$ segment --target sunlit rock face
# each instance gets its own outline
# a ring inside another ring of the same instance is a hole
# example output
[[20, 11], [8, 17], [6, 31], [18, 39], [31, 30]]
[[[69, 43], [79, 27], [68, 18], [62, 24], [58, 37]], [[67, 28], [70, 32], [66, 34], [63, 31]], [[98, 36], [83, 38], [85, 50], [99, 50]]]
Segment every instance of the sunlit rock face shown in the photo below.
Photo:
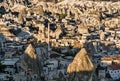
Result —
[[40, 81], [43, 81], [39, 79], [41, 79], [41, 77], [44, 77], [42, 73], [44, 72], [42, 72], [43, 70], [43, 65], [44, 59], [46, 58], [47, 50], [46, 46], [47, 48], [46, 44], [39, 44], [41, 45], [35, 48], [35, 46], [31, 44], [29, 44], [25, 50], [23, 56], [23, 58], [21, 58], [21, 68], [22, 68], [26, 71], [30, 73], [32, 75], [33, 74], [37, 74], [38, 78]]
[[89, 81], [89, 80], [91, 77], [92, 73], [94, 69], [94, 67], [89, 57], [88, 56], [86, 51], [85, 48], [83, 48], [79, 51], [81, 52], [78, 52], [74, 59], [72, 63], [70, 64], [69, 65], [67, 69], [68, 77], [68, 81]]
[[26, 56], [27, 56], [32, 59], [36, 59], [36, 56], [35, 51], [32, 45], [31, 44], [26, 48], [25, 52]]
[[81, 34], [88, 33], [88, 27], [83, 25], [79, 25], [81, 26], [78, 26], [78, 32]]
[[[42, 66], [40, 60], [38, 58], [36, 52], [35, 54], [35, 50], [31, 44], [29, 45], [28, 46], [25, 51], [25, 53], [22, 59], [21, 60], [22, 64], [22, 68], [28, 72], [29, 70], [31, 74], [37, 74], [39, 77], [41, 74]], [[41, 66], [41, 67], [40, 68], [40, 66]]]
[[34, 1], [38, 2], [42, 1], [47, 2], [52, 2], [56, 3], [64, 0], [31, 0], [31, 2], [36, 2]]
[[37, 66], [36, 61], [37, 55], [35, 54], [35, 50], [31, 44], [30, 45], [29, 44], [27, 48], [26, 48], [24, 56], [22, 60], [23, 68], [27, 70], [30, 69], [33, 71], [31, 72], [36, 72], [34, 69], [37, 67], [36, 64]]

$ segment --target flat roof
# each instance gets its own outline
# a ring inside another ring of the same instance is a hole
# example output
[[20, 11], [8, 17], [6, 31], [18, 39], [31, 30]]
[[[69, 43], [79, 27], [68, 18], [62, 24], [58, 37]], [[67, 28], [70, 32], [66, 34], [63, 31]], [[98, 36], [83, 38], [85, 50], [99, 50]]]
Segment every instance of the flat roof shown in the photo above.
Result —
[[108, 66], [110, 70], [120, 70], [120, 65], [116, 64], [115, 64]]
[[112, 56], [113, 55], [109, 56], [104, 56], [100, 59], [103, 60], [120, 60], [120, 56], [114, 56], [116, 55]]
[[18, 62], [19, 58], [12, 58], [10, 59], [5, 59], [2, 61], [0, 62], [4, 65], [15, 65], [16, 62]]

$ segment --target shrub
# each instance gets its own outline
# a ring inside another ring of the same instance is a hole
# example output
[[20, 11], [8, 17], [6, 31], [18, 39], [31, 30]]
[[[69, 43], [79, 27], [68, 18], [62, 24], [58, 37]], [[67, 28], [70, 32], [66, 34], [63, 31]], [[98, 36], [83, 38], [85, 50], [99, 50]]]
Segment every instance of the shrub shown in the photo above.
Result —
[[0, 14], [0, 18], [2, 18], [2, 14]]
[[0, 72], [5, 71], [3, 70], [7, 67], [4, 65], [2, 65], [1, 61], [0, 63]]
[[59, 14], [60, 19], [62, 19], [66, 17], [68, 15], [66, 14]]

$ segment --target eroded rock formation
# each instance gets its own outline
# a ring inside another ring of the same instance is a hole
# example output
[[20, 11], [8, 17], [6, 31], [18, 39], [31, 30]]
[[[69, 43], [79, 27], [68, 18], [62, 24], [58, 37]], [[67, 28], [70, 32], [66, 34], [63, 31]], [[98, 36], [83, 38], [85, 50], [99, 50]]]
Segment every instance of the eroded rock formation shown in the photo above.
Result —
[[41, 72], [42, 74], [42, 61], [41, 61], [36, 53], [35, 47], [34, 49], [31, 43], [30, 46], [29, 44], [25, 51], [25, 55], [24, 53], [23, 57], [21, 61], [22, 61], [22, 68], [28, 72], [29, 73], [33, 74], [37, 74], [40, 80], [40, 77], [42, 77], [41, 74], [42, 76]]
[[89, 81], [90, 77], [91, 78], [93, 70], [94, 70], [94, 67], [88, 55], [87, 54], [86, 50], [84, 49], [86, 48], [83, 48], [79, 51], [81, 52], [78, 52], [74, 59], [72, 63], [70, 64], [69, 65], [67, 69], [68, 75], [68, 81]]

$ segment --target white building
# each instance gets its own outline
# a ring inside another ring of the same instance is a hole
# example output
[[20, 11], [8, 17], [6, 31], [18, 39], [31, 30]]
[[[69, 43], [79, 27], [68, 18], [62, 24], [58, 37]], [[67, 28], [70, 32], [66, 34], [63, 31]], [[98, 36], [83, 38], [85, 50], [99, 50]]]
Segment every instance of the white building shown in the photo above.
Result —
[[2, 65], [5, 65], [6, 67], [4, 71], [8, 72], [10, 74], [14, 74], [17, 69], [18, 68], [15, 69], [16, 66], [17, 68], [17, 63], [19, 60], [19, 58], [14, 58], [10, 59], [5, 59], [1, 61]]
[[47, 60], [46, 64], [47, 62], [48, 71], [50, 71], [58, 68], [58, 60], [54, 59], [51, 59]]
[[9, 75], [10, 74], [0, 74], [0, 81], [9, 81], [9, 77], [8, 79]]
[[100, 61], [100, 66], [104, 67], [108, 67], [107, 66], [112, 64], [112, 60], [104, 60]]
[[24, 72], [19, 72], [21, 73], [15, 74], [13, 76], [13, 80], [16, 81], [26, 81], [27, 79], [27, 78]]
[[59, 64], [61, 69], [67, 69], [68, 65], [72, 62], [69, 60], [64, 59], [60, 60]]
[[108, 69], [107, 69], [110, 75], [113, 80], [116, 80], [120, 78], [120, 65], [112, 65], [108, 66]]
[[98, 76], [101, 80], [101, 78], [105, 78], [106, 73], [105, 70], [99, 70]]

